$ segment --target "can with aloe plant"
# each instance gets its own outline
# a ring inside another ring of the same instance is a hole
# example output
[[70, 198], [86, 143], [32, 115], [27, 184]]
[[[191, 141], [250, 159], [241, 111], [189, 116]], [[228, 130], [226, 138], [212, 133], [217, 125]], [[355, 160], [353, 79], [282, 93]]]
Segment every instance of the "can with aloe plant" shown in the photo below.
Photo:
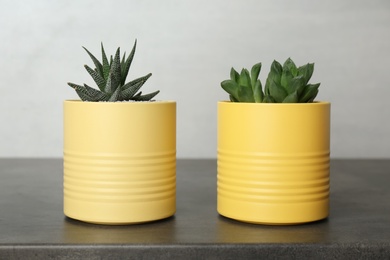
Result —
[[262, 224], [280, 225], [305, 223], [327, 218], [329, 211], [329, 165], [330, 143], [330, 103], [315, 101], [320, 84], [310, 84], [309, 81], [313, 73], [314, 65], [310, 63], [299, 67], [289, 58], [282, 64], [276, 61], [272, 63], [264, 88], [259, 78], [261, 63], [255, 64], [251, 70], [244, 69], [239, 73], [232, 67], [229, 79], [221, 82], [221, 86], [229, 95], [230, 101], [218, 101], [218, 178], [217, 182], [218, 194], [218, 212], [223, 216], [241, 221]]
[[77, 93], [81, 100], [65, 100], [64, 107], [64, 212], [67, 217], [83, 221], [100, 224], [128, 224], [152, 221], [172, 216], [176, 209], [176, 101], [158, 101], [152, 100], [160, 91], [144, 94], [139, 90], [149, 78], [151, 73], [125, 83], [134, 56], [136, 43], [128, 56], [120, 57], [120, 48], [109, 60], [101, 44], [102, 61], [98, 60], [91, 52], [84, 48], [92, 60], [95, 68], [84, 66], [98, 87], [92, 88], [86, 84], [82, 85], [68, 83]]

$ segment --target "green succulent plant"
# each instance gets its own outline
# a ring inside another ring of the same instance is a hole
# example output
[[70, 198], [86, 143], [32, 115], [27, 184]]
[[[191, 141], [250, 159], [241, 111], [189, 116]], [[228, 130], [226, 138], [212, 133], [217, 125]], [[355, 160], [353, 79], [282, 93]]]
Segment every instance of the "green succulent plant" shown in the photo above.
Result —
[[314, 70], [314, 63], [309, 63], [305, 65], [298, 67], [295, 64], [289, 57], [284, 63], [283, 66], [275, 60], [273, 62], [270, 69], [263, 92], [260, 80], [258, 79], [262, 64], [258, 63], [253, 66], [250, 72], [245, 68], [239, 73], [232, 67], [230, 74], [230, 79], [221, 82], [221, 86], [229, 95], [232, 102], [268, 103], [304, 103], [313, 102], [318, 93], [318, 89], [321, 83], [312, 84], [308, 84]]
[[101, 62], [91, 53], [83, 46], [95, 65], [95, 70], [86, 65], [83, 65], [93, 79], [99, 89], [99, 90], [91, 87], [85, 84], [83, 86], [68, 82], [68, 85], [74, 89], [83, 101], [107, 101], [111, 102], [132, 100], [137, 101], [149, 101], [159, 93], [159, 90], [152, 93], [142, 95], [140, 89], [152, 74], [150, 73], [142, 77], [133, 80], [127, 83], [125, 83], [135, 52], [137, 41], [135, 41], [132, 51], [126, 59], [126, 54], [125, 52], [121, 61], [120, 56], [120, 49], [119, 46], [113, 58], [112, 54], [109, 62], [104, 50], [103, 43], [101, 44], [102, 62]]

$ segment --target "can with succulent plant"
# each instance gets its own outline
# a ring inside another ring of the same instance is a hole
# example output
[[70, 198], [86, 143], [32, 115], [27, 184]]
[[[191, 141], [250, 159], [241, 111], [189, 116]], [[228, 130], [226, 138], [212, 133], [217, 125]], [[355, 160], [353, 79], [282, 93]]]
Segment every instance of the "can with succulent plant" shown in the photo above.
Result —
[[218, 212], [223, 216], [241, 221], [262, 224], [297, 224], [315, 221], [327, 218], [329, 211], [329, 165], [330, 143], [330, 103], [314, 101], [320, 84], [309, 84], [315, 65], [310, 63], [299, 67], [289, 58], [282, 64], [276, 61], [273, 62], [263, 90], [259, 76], [262, 63], [255, 64], [251, 70], [243, 69], [240, 74], [232, 67], [229, 79], [221, 82], [221, 87], [229, 94], [230, 100], [218, 102]]
[[113, 57], [107, 58], [103, 45], [101, 45], [102, 59], [101, 63], [91, 52], [84, 48], [94, 64], [94, 69], [85, 64], [85, 68], [96, 84], [97, 89], [91, 87], [86, 84], [82, 85], [68, 83], [77, 93], [81, 100], [65, 100], [64, 105], [64, 212], [67, 217], [83, 221], [100, 224], [128, 224], [152, 221], [172, 216], [176, 210], [176, 101], [154, 101], [153, 99], [160, 91], [144, 94], [139, 90], [152, 74], [151, 73], [125, 83], [136, 49], [136, 42], [127, 58], [125, 53], [121, 60], [119, 47]]

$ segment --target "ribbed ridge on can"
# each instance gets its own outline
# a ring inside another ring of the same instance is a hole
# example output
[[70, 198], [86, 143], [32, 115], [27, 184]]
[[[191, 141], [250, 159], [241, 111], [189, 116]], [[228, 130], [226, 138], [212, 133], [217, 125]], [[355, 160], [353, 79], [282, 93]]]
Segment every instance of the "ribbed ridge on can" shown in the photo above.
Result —
[[100, 202], [121, 203], [154, 201], [163, 200], [175, 197], [176, 175], [176, 152], [141, 154], [115, 154], [77, 153], [70, 151], [64, 151], [64, 197], [80, 201], [91, 202]]
[[329, 151], [317, 153], [296, 154], [246, 153], [232, 152], [218, 149], [218, 196], [222, 199], [224, 198], [249, 202], [266, 203], [301, 203], [318, 201], [328, 199], [329, 193]]

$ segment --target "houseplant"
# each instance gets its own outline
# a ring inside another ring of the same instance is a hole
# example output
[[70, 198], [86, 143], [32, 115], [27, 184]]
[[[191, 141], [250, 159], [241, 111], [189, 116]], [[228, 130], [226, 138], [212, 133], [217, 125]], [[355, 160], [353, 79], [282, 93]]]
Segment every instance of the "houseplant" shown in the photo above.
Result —
[[136, 41], [130, 54], [120, 59], [120, 49], [118, 48], [114, 56], [108, 59], [102, 44], [102, 63], [86, 49], [95, 66], [95, 70], [85, 65], [86, 70], [92, 77], [99, 89], [92, 88], [85, 84], [81, 85], [68, 83], [74, 89], [82, 100], [68, 100], [64, 102], [64, 214], [71, 218], [87, 222], [102, 224], [126, 224], [152, 221], [169, 217], [175, 213], [176, 193], [176, 103], [172, 101], [152, 101], [159, 91], [143, 95], [139, 90], [151, 75], [151, 73], [126, 83], [126, 78], [135, 53]]
[[263, 224], [296, 224], [314, 221], [326, 218], [329, 212], [329, 178], [330, 102], [313, 102], [318, 92], [319, 84], [308, 84], [314, 69], [314, 63], [298, 67], [288, 58], [282, 66], [278, 61], [273, 62], [263, 91], [261, 82], [258, 78], [261, 68], [261, 63], [254, 65], [250, 72], [245, 68], [239, 73], [232, 68], [229, 79], [221, 83], [222, 88], [229, 93], [230, 101], [218, 101], [218, 212], [222, 215], [240, 221]]

